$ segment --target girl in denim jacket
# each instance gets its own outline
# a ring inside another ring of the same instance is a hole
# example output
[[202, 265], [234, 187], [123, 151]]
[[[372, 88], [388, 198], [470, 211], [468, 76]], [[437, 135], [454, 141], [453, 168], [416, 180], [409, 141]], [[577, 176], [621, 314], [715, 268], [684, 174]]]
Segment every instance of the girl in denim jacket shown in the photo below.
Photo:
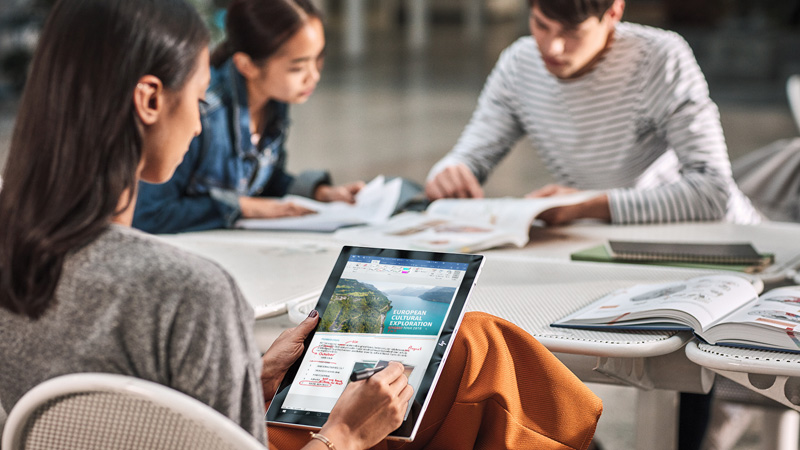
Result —
[[326, 171], [307, 171], [295, 176], [286, 172], [286, 141], [289, 122], [287, 105], [305, 102], [313, 92], [320, 77], [325, 40], [319, 12], [309, 0], [289, 0], [269, 1], [235, 0], [230, 3], [226, 17], [227, 40], [218, 47], [211, 58], [212, 77], [201, 119], [204, 131], [192, 143], [188, 153], [170, 181], [159, 185], [140, 183], [133, 226], [152, 233], [169, 233], [230, 227], [238, 218], [269, 218], [301, 215], [312, 212], [295, 204], [275, 198], [290, 194], [300, 195], [320, 201], [352, 201], [364, 183], [358, 182], [333, 187]]

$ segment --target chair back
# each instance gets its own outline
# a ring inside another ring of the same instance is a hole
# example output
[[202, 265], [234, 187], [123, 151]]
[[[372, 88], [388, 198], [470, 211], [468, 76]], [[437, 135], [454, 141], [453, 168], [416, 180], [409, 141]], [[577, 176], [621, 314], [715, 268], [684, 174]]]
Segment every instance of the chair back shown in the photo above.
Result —
[[265, 446], [238, 425], [206, 404], [166, 386], [128, 376], [96, 373], [62, 375], [42, 383], [24, 395], [9, 413], [2, 435], [2, 450], [29, 450], [62, 448], [76, 450], [114, 450], [119, 449], [266, 450]]

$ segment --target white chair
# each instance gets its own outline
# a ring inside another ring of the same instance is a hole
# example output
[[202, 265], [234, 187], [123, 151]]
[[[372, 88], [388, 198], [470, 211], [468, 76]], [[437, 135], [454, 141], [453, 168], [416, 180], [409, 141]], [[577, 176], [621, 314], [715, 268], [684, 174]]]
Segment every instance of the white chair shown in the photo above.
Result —
[[787, 81], [787, 95], [790, 107], [794, 117], [795, 122], [800, 130], [800, 74], [796, 74], [789, 77]]
[[2, 450], [62, 448], [76, 450], [153, 449], [230, 450], [266, 450], [265, 446], [238, 425], [206, 404], [177, 391], [159, 384], [127, 376], [95, 373], [63, 375], [42, 383], [24, 395], [10, 412], [2, 435]]

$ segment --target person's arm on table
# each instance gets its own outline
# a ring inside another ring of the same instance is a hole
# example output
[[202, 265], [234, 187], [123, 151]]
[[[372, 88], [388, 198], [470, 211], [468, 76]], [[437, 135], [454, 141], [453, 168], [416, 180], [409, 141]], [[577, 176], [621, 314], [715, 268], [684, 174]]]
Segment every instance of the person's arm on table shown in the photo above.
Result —
[[674, 150], [680, 163], [680, 178], [674, 183], [653, 189], [614, 189], [608, 191], [612, 222], [616, 224], [633, 224], [719, 220], [725, 217], [728, 202], [733, 184], [729, 159], [716, 105], [709, 98], [707, 83], [688, 46], [680, 37], [675, 36], [676, 41], [659, 56], [659, 63], [643, 76], [643, 97], [649, 104], [644, 106], [654, 119], [657, 133], [663, 133], [667, 145]]
[[314, 211], [308, 209], [291, 202], [285, 202], [274, 198], [238, 196], [240, 218], [275, 218], [299, 216], [313, 213]]
[[201, 152], [202, 139], [198, 138], [193, 141], [188, 152], [170, 180], [162, 184], [139, 183], [137, 202], [134, 215], [133, 226], [151, 233], [173, 233], [223, 228], [230, 228], [238, 218], [275, 218], [308, 214], [314, 212], [290, 202], [283, 202], [276, 198], [240, 196], [233, 190], [212, 187], [207, 194], [190, 195], [187, 191], [197, 168], [203, 163], [199, 160]]
[[[597, 219], [606, 222], [611, 221], [609, 202], [607, 194], [601, 194], [596, 197], [581, 203], [557, 207], [549, 209], [539, 214], [537, 218], [542, 220], [549, 225], [562, 225], [580, 219]], [[580, 192], [578, 189], [554, 184], [549, 184], [526, 195], [526, 198], [537, 198], [570, 194]]]
[[[350, 203], [355, 203], [355, 195], [366, 185], [362, 180], [342, 185], [333, 185], [330, 174], [323, 170], [306, 170], [297, 175], [291, 175], [284, 170], [285, 155], [277, 165], [272, 178], [261, 196], [281, 197], [288, 194], [310, 198], [320, 202], [327, 202], [340, 201]], [[282, 151], [282, 155], [286, 154]]]
[[482, 197], [483, 193], [479, 186], [488, 176], [491, 171], [506, 155], [524, 132], [515, 115], [516, 99], [514, 93], [515, 63], [516, 55], [507, 49], [500, 57], [497, 64], [487, 79], [478, 101], [477, 108], [454, 148], [443, 159], [436, 163], [429, 173], [425, 187], [426, 193], [431, 200], [442, 198], [459, 198]]
[[313, 199], [322, 202], [327, 202], [340, 201], [348, 203], [355, 203], [355, 196], [366, 184], [362, 181], [355, 181], [357, 182], [348, 183], [343, 185], [335, 186], [323, 184], [319, 185], [315, 190]]

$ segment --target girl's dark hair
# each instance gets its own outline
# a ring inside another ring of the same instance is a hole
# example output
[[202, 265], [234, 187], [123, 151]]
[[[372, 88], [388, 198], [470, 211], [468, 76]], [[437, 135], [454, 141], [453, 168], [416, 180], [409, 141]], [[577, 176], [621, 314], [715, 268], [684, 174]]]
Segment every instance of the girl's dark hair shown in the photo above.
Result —
[[136, 188], [136, 171], [141, 159], [142, 141], [132, 100], [138, 79], [148, 74], [158, 77], [167, 90], [178, 91], [193, 73], [200, 53], [208, 44], [208, 32], [196, 11], [182, 0], [61, 0], [55, 4], [44, 26], [32, 63], [26, 87], [22, 96], [0, 192], [0, 307], [36, 319], [55, 301], [54, 294], [66, 255], [97, 237], [108, 225], [112, 217], [129, 205], [117, 205], [125, 192], [134, 193]]
[[601, 18], [609, 9], [613, 4], [615, 0], [529, 0], [529, 7], [538, 6], [543, 14], [549, 18], [565, 25], [575, 26], [592, 17]]
[[307, 23], [308, 19], [312, 17], [321, 18], [321, 13], [310, 0], [232, 0], [228, 7], [226, 15], [226, 38], [215, 50], [211, 56], [211, 64], [216, 67], [222, 66], [235, 52], [241, 52], [246, 54], [255, 61], [263, 61], [271, 56], [288, 40]]

